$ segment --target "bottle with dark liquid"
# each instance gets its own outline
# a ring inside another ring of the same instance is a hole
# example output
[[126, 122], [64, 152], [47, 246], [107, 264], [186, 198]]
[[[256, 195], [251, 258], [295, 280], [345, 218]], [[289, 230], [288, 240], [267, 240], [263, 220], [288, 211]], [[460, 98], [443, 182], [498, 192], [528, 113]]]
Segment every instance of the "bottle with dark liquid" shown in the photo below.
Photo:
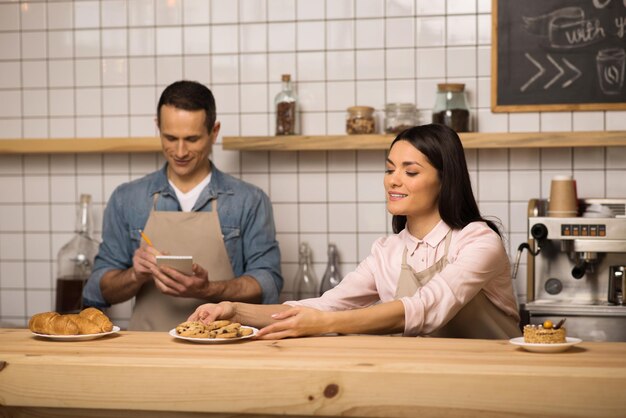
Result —
[[294, 279], [295, 291], [295, 299], [298, 300], [317, 297], [318, 282], [312, 265], [311, 254], [311, 250], [307, 243], [301, 243], [299, 251], [299, 266], [298, 271]]
[[432, 122], [445, 125], [451, 128], [458, 133], [470, 131], [470, 113], [465, 94], [465, 85], [458, 83], [449, 83], [447, 84], [438, 84], [435, 105], [432, 112]]
[[292, 87], [290, 74], [282, 74], [282, 86], [281, 91], [275, 96], [276, 120], [276, 135], [295, 135], [297, 132], [297, 97]]
[[326, 269], [321, 282], [319, 294], [320, 296], [329, 290], [333, 288], [339, 284], [342, 278], [341, 274], [339, 270], [339, 258], [336, 246], [332, 243], [328, 245], [328, 261]]
[[55, 310], [61, 314], [76, 313], [82, 309], [82, 293], [83, 287], [91, 272], [94, 259], [98, 250], [98, 243], [91, 236], [92, 221], [91, 214], [91, 196], [87, 194], [81, 194], [78, 210], [75, 235], [71, 240], [60, 249], [57, 258], [57, 266], [58, 272], [56, 286], [56, 301]]

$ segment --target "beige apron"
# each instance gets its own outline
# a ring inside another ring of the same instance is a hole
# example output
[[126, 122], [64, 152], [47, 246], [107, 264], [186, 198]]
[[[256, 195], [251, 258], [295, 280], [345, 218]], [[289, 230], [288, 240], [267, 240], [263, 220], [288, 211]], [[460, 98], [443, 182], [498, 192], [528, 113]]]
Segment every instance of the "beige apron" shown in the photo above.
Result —
[[[234, 277], [230, 260], [225, 247], [218, 216], [216, 199], [212, 200], [210, 212], [190, 212], [156, 211], [156, 202], [159, 195], [156, 194], [151, 212], [144, 229], [156, 249], [170, 255], [192, 255], [195, 262], [207, 270], [210, 281], [230, 280]], [[151, 281], [144, 284], [136, 296], [135, 303], [128, 330], [166, 331], [185, 321], [198, 306], [207, 302], [201, 299], [174, 297], [162, 294]]]
[[[514, 318], [507, 315], [493, 304], [482, 290], [470, 301], [445, 325], [429, 335], [433, 337], [454, 338], [499, 339], [505, 339], [520, 336], [521, 332]], [[451, 231], [446, 235], [444, 255], [432, 266], [425, 270], [418, 273], [406, 262], [407, 248], [403, 251], [401, 271], [395, 295], [396, 299], [413, 296], [419, 288], [425, 285], [448, 264], [448, 251], [451, 238]]]

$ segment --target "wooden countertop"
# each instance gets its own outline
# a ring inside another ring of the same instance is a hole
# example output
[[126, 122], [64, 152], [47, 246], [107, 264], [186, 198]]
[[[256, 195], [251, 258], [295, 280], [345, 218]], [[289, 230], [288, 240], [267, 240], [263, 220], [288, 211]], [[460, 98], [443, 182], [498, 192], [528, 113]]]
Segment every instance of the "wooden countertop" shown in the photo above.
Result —
[[123, 332], [96, 340], [79, 342], [59, 342], [35, 338], [28, 330], [0, 329], [0, 416], [134, 416], [149, 417], [174, 416], [197, 417], [273, 416], [278, 415], [376, 417], [524, 417], [539, 416], [562, 417], [624, 417], [626, 413], [626, 343], [604, 343], [584, 342], [563, 353], [549, 354], [527, 352], [504, 341], [362, 336], [320, 337], [272, 341], [249, 341], [227, 344], [195, 344], [173, 339], [167, 333]]

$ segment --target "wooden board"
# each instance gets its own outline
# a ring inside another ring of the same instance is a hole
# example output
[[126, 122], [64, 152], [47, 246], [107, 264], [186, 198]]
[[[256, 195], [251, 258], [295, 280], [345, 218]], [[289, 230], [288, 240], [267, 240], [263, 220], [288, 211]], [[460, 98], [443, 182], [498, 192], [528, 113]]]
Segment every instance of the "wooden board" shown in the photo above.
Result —
[[623, 1], [601, 0], [492, 0], [492, 111], [497, 112], [594, 110], [626, 109], [626, 5]]

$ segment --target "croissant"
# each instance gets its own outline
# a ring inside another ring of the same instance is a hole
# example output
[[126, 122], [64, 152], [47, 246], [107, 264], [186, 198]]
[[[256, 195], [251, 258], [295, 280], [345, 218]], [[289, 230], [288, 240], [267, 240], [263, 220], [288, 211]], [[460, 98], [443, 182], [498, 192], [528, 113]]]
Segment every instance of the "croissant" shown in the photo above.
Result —
[[58, 335], [69, 335], [94, 334], [111, 331], [113, 329], [113, 325], [106, 315], [94, 308], [88, 308], [78, 314], [71, 314], [61, 315], [56, 312], [46, 312], [33, 315], [30, 320], [28, 326], [31, 331], [39, 334]]
[[67, 316], [78, 326], [79, 330], [79, 334], [96, 334], [102, 332], [100, 326], [85, 317], [78, 314], [69, 314], [65, 316]]
[[55, 312], [45, 312], [43, 313], [36, 314], [29, 320], [29, 329], [33, 332], [42, 334], [65, 335], [74, 335], [80, 333], [80, 328], [68, 315], [60, 315]]
[[88, 319], [96, 324], [101, 330], [97, 332], [110, 332], [113, 328], [113, 324], [106, 315], [96, 308], [90, 307], [81, 311], [79, 315]]

